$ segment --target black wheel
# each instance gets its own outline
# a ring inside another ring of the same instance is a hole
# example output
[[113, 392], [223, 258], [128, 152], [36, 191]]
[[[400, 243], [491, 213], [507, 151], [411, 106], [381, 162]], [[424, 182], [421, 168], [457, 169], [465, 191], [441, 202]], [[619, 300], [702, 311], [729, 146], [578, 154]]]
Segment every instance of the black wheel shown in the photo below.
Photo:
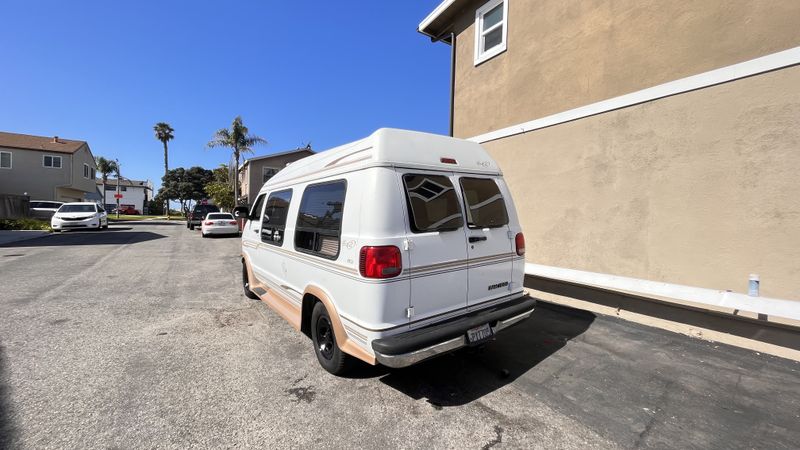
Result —
[[208, 236], [204, 233], [201, 231], [201, 234], [202, 238], [207, 238]]
[[248, 298], [256, 300], [260, 298], [250, 290], [249, 280], [246, 266], [243, 262], [242, 267], [242, 279], [244, 295]]
[[337, 345], [334, 331], [330, 317], [324, 305], [320, 301], [314, 307], [311, 318], [311, 327], [312, 341], [314, 345], [314, 349], [319, 362], [323, 368], [332, 374], [337, 375], [341, 375], [347, 372], [351, 364], [351, 357], [343, 352]]
[[189, 224], [189, 228], [190, 230], [194, 230], [194, 226], [193, 224]]

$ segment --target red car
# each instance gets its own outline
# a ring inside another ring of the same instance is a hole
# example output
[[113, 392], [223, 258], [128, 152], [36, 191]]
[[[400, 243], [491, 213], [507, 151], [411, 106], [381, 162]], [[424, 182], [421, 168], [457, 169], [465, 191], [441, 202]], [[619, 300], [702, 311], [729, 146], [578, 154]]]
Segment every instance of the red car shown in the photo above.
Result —
[[130, 206], [122, 206], [117, 210], [119, 211], [115, 210], [114, 212], [119, 212], [119, 214], [130, 215], [137, 215], [141, 214], [140, 211], [136, 210], [134, 207]]

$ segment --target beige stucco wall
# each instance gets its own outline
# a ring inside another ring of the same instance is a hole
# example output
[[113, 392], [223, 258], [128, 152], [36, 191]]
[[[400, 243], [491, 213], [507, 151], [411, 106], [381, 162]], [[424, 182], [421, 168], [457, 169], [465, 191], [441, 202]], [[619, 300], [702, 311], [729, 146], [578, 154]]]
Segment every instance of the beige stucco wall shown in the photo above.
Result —
[[761, 293], [765, 296], [800, 300], [800, 88], [800, 66], [785, 69], [628, 108], [484, 144], [503, 169], [514, 197], [526, 236], [529, 262], [703, 287], [746, 292], [748, 273], [761, 275]]
[[469, 137], [627, 93], [800, 45], [800, 1], [794, 0], [588, 0], [574, 1], [552, 0], [509, 0], [508, 45], [506, 52], [478, 66], [474, 67], [474, 11], [486, 1], [476, 1], [460, 15], [455, 25], [457, 41], [454, 134], [459, 137]]

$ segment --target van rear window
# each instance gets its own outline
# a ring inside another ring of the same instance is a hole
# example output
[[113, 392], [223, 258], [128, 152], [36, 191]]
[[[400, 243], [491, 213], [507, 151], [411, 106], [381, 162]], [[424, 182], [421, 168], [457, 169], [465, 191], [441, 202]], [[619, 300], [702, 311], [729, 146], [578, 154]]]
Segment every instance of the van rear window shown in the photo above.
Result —
[[307, 186], [304, 190], [299, 209], [295, 233], [295, 246], [298, 250], [335, 260], [339, 253], [342, 216], [346, 191], [346, 182], [342, 180]]
[[413, 174], [405, 174], [403, 178], [410, 217], [410, 224], [413, 232], [425, 232], [455, 230], [461, 227], [463, 223], [462, 214], [455, 190], [449, 178], [441, 175]]
[[468, 226], [471, 228], [489, 228], [507, 225], [509, 221], [504, 199], [497, 184], [493, 179], [479, 178], [469, 178], [461, 177], [460, 182], [465, 202]]

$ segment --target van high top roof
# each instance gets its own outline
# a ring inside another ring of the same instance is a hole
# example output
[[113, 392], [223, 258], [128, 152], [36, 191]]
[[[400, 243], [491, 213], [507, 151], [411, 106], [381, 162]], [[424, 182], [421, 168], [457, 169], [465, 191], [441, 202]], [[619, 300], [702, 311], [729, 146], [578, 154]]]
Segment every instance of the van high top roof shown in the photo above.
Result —
[[397, 167], [496, 175], [502, 174], [496, 163], [480, 145], [474, 142], [433, 134], [397, 129], [381, 128], [366, 138], [331, 149], [302, 159], [292, 163], [280, 171], [264, 185], [270, 189], [282, 185], [312, 180], [371, 167]]

